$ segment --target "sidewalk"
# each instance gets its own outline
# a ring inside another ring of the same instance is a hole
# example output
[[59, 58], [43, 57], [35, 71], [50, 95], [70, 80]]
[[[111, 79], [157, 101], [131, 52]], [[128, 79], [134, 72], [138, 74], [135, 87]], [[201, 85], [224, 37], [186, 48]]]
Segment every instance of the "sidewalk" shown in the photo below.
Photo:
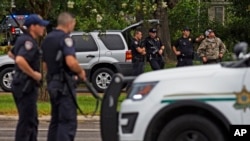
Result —
[[[86, 116], [86, 117], [82, 115], [78, 115], [77, 117], [78, 121], [99, 121], [100, 119], [100, 117], [99, 116], [95, 116], [91, 117], [92, 116]], [[18, 120], [18, 116], [3, 115], [0, 115], [0, 119], [1, 121], [6, 120]], [[41, 121], [49, 121], [51, 117], [49, 116], [40, 116], [39, 119]]]

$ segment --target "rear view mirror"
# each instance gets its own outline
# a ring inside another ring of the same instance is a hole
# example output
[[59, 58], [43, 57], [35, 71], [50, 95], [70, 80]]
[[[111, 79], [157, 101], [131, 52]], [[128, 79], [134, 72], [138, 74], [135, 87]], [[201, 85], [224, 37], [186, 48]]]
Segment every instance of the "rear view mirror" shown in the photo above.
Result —
[[237, 43], [234, 47], [235, 60], [236, 59], [243, 59], [246, 54], [247, 54], [248, 48], [248, 44], [245, 42], [239, 42], [241, 43]]

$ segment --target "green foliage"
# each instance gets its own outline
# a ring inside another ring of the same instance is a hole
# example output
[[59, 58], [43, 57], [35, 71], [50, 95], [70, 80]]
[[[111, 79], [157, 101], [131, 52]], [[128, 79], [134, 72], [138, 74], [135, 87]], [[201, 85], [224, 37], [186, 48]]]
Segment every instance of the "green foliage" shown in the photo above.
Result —
[[2, 33], [0, 33], [0, 43], [4, 42], [5, 38], [4, 34]]
[[[162, 2], [167, 1], [169, 5], [174, 5], [172, 9], [166, 8], [169, 15], [169, 24], [171, 43], [174, 43], [176, 39], [181, 36], [181, 29], [185, 26], [189, 26], [192, 30], [192, 35], [195, 37], [204, 33], [205, 29], [212, 28], [216, 31], [217, 36], [223, 40], [228, 48], [230, 53], [235, 43], [239, 41], [246, 41], [250, 44], [250, 29], [249, 25], [250, 21], [250, 1], [244, 0], [225, 0], [233, 3], [226, 8], [226, 19], [223, 25], [221, 23], [209, 21], [208, 14], [209, 3], [213, 0], [161, 0], [157, 1], [147, 0], [144, 1], [140, 0], [114, 0], [110, 1], [106, 0], [71, 0], [75, 3], [73, 8], [69, 8], [67, 5], [68, 0], [15, 0], [16, 4], [16, 9], [34, 12], [38, 12], [38, 14], [42, 14], [46, 19], [50, 20], [54, 27], [56, 24], [56, 19], [58, 14], [63, 11], [69, 11], [75, 15], [77, 20], [76, 30], [88, 31], [97, 30], [103, 31], [107, 29], [121, 29], [141, 19], [148, 19], [154, 17]], [[10, 0], [2, 0], [0, 6], [0, 14], [5, 15], [6, 13], [5, 9], [10, 7]], [[42, 12], [44, 11], [50, 11], [48, 12]]]
[[75, 7], [74, 9], [67, 9], [71, 12], [76, 15], [77, 15], [77, 23], [76, 29], [78, 29], [86, 31], [98, 30], [115, 29], [121, 29], [127, 26], [133, 22], [135, 22], [134, 19], [135, 14], [141, 12], [144, 16], [150, 13], [150, 14], [154, 13], [151, 11], [153, 11], [151, 2], [147, 1], [146, 0], [143, 4], [138, 0], [124, 0], [116, 1], [98, 0], [94, 1], [90, 0], [84, 1], [86, 0], [82, 0], [82, 2], [81, 3], [80, 0], [76, 2]]
[[209, 27], [208, 13], [207, 10], [209, 5], [207, 3], [203, 3], [203, 2], [198, 3], [197, 0], [179, 0], [179, 2], [173, 9], [169, 10], [169, 25], [171, 37], [173, 42], [178, 38], [181, 36], [181, 31], [183, 28], [183, 27], [187, 26], [192, 29], [192, 34], [195, 36], [202, 34], [203, 34], [204, 30]]
[[229, 0], [233, 3], [232, 4], [227, 10], [228, 15], [227, 19], [228, 29], [228, 36], [234, 40], [235, 41], [245, 41], [249, 43], [250, 43], [250, 25], [249, 27], [250, 19], [250, 1], [236, 0]]
[[1, 0], [0, 7], [0, 21], [2, 17], [7, 14], [6, 8], [9, 7], [10, 7], [10, 0]]
[[[181, 36], [181, 29], [185, 26], [189, 26], [192, 30], [192, 35], [195, 37], [199, 35], [204, 33], [207, 28], [211, 28], [215, 31], [217, 36], [220, 37], [225, 44], [227, 48], [227, 52], [224, 58], [226, 60], [232, 60], [232, 51], [235, 44], [240, 41], [245, 41], [250, 43], [250, 25], [249, 27], [250, 19], [250, 1], [236, 0], [227, 0], [232, 3], [225, 7], [226, 8], [225, 13], [225, 20], [224, 24], [214, 21], [209, 21], [208, 14], [208, 9], [210, 5], [205, 2], [198, 3], [197, 0], [179, 0], [179, 2], [174, 8], [169, 11], [169, 20], [170, 32], [172, 41], [170, 42], [174, 43], [176, 39]], [[200, 15], [199, 12], [197, 12], [200, 11]]]

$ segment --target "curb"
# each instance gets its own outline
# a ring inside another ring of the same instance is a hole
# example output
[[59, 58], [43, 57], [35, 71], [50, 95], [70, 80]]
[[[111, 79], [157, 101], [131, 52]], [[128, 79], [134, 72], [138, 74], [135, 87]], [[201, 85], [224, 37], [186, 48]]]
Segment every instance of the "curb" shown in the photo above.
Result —
[[[80, 121], [99, 121], [100, 119], [100, 117], [98, 116], [92, 116], [94, 117], [90, 116], [85, 116], [79, 115], [78, 117], [77, 115], [77, 120]], [[18, 120], [18, 116], [12, 116], [4, 115], [0, 115], [0, 120]], [[51, 116], [42, 116], [38, 117], [39, 120], [42, 121], [50, 121]]]

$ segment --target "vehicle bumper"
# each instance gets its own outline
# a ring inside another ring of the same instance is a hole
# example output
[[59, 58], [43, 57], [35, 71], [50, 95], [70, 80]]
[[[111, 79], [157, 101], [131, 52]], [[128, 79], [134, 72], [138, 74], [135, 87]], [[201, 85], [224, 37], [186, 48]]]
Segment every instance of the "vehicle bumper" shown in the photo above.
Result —
[[[163, 105], [160, 102], [155, 104], [152, 104], [153, 102], [150, 103], [149, 100], [135, 101], [133, 101], [129, 99], [127, 99], [122, 103], [121, 108], [119, 115], [119, 137], [120, 141], [143, 141], [149, 124], [156, 113], [161, 109]], [[153, 110], [148, 110], [148, 109], [152, 109]]]
[[130, 62], [120, 63], [122, 62], [119, 62], [112, 64], [116, 67], [117, 71], [118, 72], [124, 75], [125, 76], [131, 76], [132, 74], [132, 63]]

